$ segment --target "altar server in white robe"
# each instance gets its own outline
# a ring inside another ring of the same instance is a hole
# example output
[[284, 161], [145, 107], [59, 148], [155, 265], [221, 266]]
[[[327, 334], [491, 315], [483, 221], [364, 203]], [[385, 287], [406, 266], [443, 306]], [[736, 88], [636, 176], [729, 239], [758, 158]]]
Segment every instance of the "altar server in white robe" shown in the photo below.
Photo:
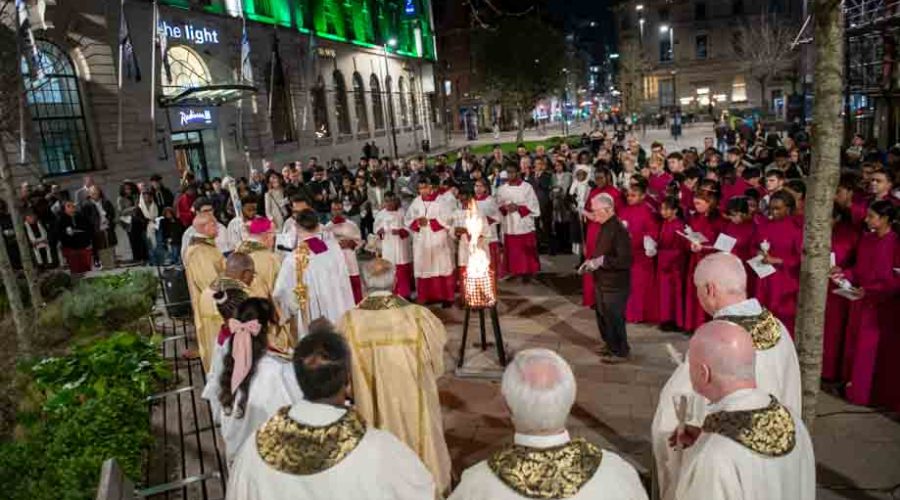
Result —
[[407, 299], [411, 298], [413, 277], [412, 254], [410, 232], [406, 228], [404, 222], [405, 211], [401, 207], [401, 203], [397, 195], [390, 191], [385, 193], [383, 207], [375, 215], [373, 228], [380, 242], [380, 249], [381, 257], [395, 265], [395, 275], [394, 294]]
[[355, 304], [362, 302], [363, 292], [359, 266], [356, 252], [362, 244], [361, 229], [353, 222], [345, 217], [343, 211], [344, 207], [343, 202], [336, 200], [331, 203], [331, 220], [326, 224], [325, 229], [338, 243], [345, 258]]
[[568, 415], [576, 398], [576, 382], [570, 366], [555, 352], [545, 349], [528, 349], [517, 354], [505, 370], [502, 380], [501, 389], [515, 429], [514, 443], [495, 452], [487, 459], [466, 470], [449, 500], [516, 500], [533, 498], [587, 500], [644, 500], [648, 498], [635, 469], [620, 456], [581, 439], [571, 439], [565, 426]]
[[297, 382], [291, 361], [281, 353], [269, 349], [267, 330], [274, 313], [273, 307], [268, 299], [250, 298], [239, 305], [234, 318], [228, 320], [227, 325], [231, 337], [226, 340], [222, 369], [219, 378], [220, 429], [228, 459], [232, 460], [255, 431], [281, 408], [302, 400], [303, 395]]
[[490, 193], [490, 182], [486, 179], [482, 178], [475, 181], [474, 185], [475, 199], [480, 213], [486, 217], [489, 227], [487, 239], [492, 268], [493, 268], [497, 279], [502, 278], [505, 274], [502, 256], [502, 252], [499, 241], [498, 232], [501, 217], [496, 200]]
[[306, 399], [283, 408], [267, 421], [244, 446], [232, 466], [226, 498], [230, 500], [430, 500], [436, 498], [435, 484], [430, 473], [412, 450], [391, 434], [371, 427], [346, 402], [350, 394], [349, 382], [351, 366], [350, 351], [343, 338], [336, 334], [331, 326], [318, 323], [311, 328], [311, 333], [300, 340], [294, 354], [294, 367], [297, 379]]
[[[348, 309], [352, 309], [355, 305], [345, 258], [338, 242], [331, 238], [326, 238], [315, 211], [308, 209], [295, 216], [298, 229], [298, 241], [297, 248], [285, 258], [276, 281], [273, 298], [281, 314], [280, 319], [283, 324], [291, 320], [296, 321], [298, 339], [306, 334], [309, 323], [322, 317], [332, 322], [338, 321]], [[299, 298], [297, 293], [298, 273], [302, 279], [303, 290]], [[298, 260], [306, 264], [298, 270]]]
[[[761, 389], [774, 395], [795, 414], [800, 414], [801, 408], [800, 370], [794, 343], [781, 322], [761, 306], [756, 299], [748, 299], [746, 293], [746, 270], [740, 259], [729, 253], [717, 253], [706, 257], [699, 263], [693, 276], [699, 300], [704, 309], [715, 318], [739, 323], [747, 332], [757, 352], [756, 379]], [[659, 490], [663, 500], [671, 499], [674, 492], [675, 482], [683, 454], [669, 446], [669, 438], [679, 425], [674, 402], [685, 395], [687, 424], [698, 428], [703, 421], [707, 402], [691, 389], [688, 362], [679, 365], [662, 389], [652, 425], [652, 442], [657, 471]]]
[[413, 233], [413, 263], [417, 294], [417, 302], [421, 304], [438, 302], [448, 306], [453, 302], [455, 295], [455, 288], [452, 240], [448, 232], [452, 227], [452, 213], [447, 203], [438, 200], [432, 181], [423, 177], [418, 182], [419, 195], [411, 204], [405, 215], [404, 224]]
[[257, 216], [257, 198], [252, 195], [247, 195], [241, 201], [241, 213], [235, 216], [229, 223], [227, 227], [227, 233], [230, 247], [234, 249], [238, 248], [242, 242], [248, 238], [249, 233], [247, 225]]
[[[479, 210], [478, 205], [474, 199], [474, 193], [470, 187], [466, 186], [459, 191], [458, 199], [460, 208], [454, 211], [452, 224], [454, 229], [451, 234], [454, 238], [456, 249], [457, 271], [461, 294], [466, 273], [472, 242], [489, 257], [489, 239], [491, 227], [487, 219]], [[468, 226], [470, 219], [477, 219], [474, 229]], [[470, 228], [478, 231], [476, 235], [469, 234]]]
[[538, 200], [533, 188], [530, 184], [521, 180], [517, 165], [511, 164], [506, 167], [508, 179], [506, 183], [498, 188], [497, 195], [498, 208], [501, 214], [501, 224], [504, 240], [504, 251], [506, 270], [510, 275], [529, 277], [540, 271], [540, 266], [535, 229], [535, 221], [540, 215], [540, 208]]
[[757, 387], [754, 361], [758, 352], [743, 327], [730, 321], [714, 320], [699, 328], [691, 340], [689, 350], [689, 371], [693, 389], [710, 402], [699, 439], [682, 433], [677, 440], [690, 448], [679, 476], [675, 496], [676, 500], [814, 500], [816, 496], [815, 461], [811, 439], [801, 419], [769, 392]]

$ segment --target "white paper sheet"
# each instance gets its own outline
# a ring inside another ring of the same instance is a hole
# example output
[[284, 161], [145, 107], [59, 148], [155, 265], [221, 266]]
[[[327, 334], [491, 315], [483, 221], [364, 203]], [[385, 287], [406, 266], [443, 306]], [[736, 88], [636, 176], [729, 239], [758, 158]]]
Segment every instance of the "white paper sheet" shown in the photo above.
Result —
[[724, 233], [720, 233], [715, 242], [713, 248], [721, 252], [731, 253], [737, 242], [735, 238], [728, 235]]
[[831, 252], [830, 255], [830, 267], [832, 268], [836, 267], [836, 256], [834, 252]]
[[757, 275], [761, 280], [775, 273], [776, 271], [775, 267], [770, 264], [764, 263], [762, 256], [757, 256], [750, 259], [746, 262], [750, 267]]
[[856, 288], [835, 288], [832, 293], [839, 296], [843, 297], [851, 301], [856, 301], [862, 299], [862, 293], [860, 289]]
[[701, 233], [697, 233], [685, 230], [687, 231], [683, 232], [677, 231], [676, 233], [681, 236], [688, 240], [689, 242], [701, 245], [708, 242], [707, 238]]
[[654, 252], [657, 250], [658, 246], [657, 242], [651, 237], [646, 234], [643, 238], [643, 246], [646, 252]]

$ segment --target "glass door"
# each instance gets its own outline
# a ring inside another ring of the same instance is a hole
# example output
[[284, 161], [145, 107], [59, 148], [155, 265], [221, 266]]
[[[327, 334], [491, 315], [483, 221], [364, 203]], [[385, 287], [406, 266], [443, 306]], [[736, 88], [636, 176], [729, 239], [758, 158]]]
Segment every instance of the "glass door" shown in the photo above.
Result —
[[190, 131], [172, 134], [172, 138], [176, 168], [182, 177], [186, 171], [192, 172], [198, 180], [208, 180], [208, 170], [202, 137], [200, 131]]

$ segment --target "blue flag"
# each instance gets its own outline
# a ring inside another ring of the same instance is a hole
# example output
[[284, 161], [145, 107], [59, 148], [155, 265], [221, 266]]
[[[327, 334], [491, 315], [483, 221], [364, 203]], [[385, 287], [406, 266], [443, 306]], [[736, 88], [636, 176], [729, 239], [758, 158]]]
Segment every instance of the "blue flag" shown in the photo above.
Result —
[[242, 80], [251, 84], [253, 83], [253, 73], [250, 58], [250, 45], [246, 25], [243, 28], [241, 44], [241, 78]]

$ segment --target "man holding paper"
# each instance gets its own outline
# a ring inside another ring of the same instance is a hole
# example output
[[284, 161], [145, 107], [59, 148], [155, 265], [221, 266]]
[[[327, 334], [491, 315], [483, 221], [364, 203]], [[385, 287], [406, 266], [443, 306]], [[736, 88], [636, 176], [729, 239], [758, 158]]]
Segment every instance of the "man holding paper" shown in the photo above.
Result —
[[[729, 253], [717, 253], [706, 257], [698, 265], [693, 277], [698, 300], [705, 310], [716, 319], [738, 324], [748, 332], [756, 351], [756, 380], [760, 389], [773, 395], [795, 415], [799, 415], [801, 408], [801, 393], [799, 363], [793, 342], [781, 322], [754, 299], [748, 299], [746, 293], [746, 272], [740, 259]], [[653, 448], [660, 494], [663, 500], [671, 499], [681, 466], [681, 453], [669, 446], [669, 439], [679, 426], [673, 402], [686, 395], [687, 401], [686, 432], [699, 432], [699, 427], [705, 416], [707, 401], [692, 390], [687, 359], [678, 366], [661, 391], [659, 401], [651, 427]]]

